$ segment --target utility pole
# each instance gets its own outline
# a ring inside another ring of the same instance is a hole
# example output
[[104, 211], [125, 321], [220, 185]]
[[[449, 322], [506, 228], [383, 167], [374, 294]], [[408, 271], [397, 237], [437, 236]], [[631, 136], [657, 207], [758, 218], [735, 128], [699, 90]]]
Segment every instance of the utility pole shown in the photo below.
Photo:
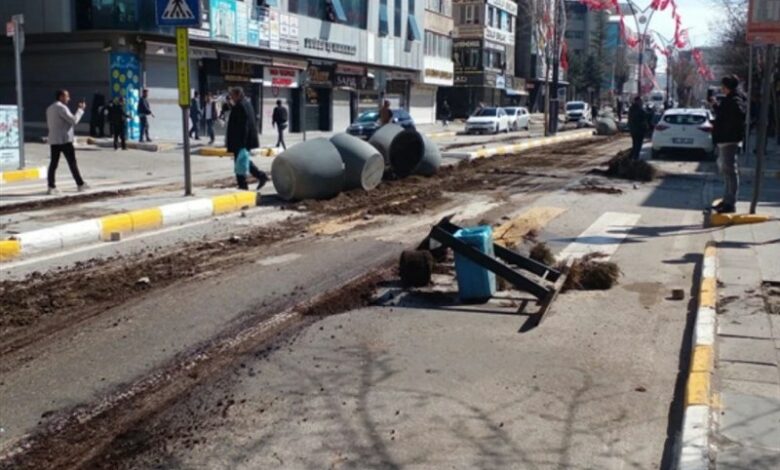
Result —
[[561, 45], [561, 38], [563, 35], [563, 28], [561, 19], [565, 17], [566, 12], [564, 2], [561, 0], [556, 3], [554, 22], [553, 48], [552, 79], [552, 85], [550, 93], [549, 128], [549, 135], [553, 135], [557, 134], [558, 126], [559, 100], [558, 94]]
[[15, 64], [15, 76], [16, 84], [19, 144], [19, 169], [25, 168], [24, 130], [23, 94], [22, 89], [22, 71], [21, 54], [23, 51], [25, 43], [24, 28], [24, 17], [21, 13], [17, 15], [13, 15], [12, 20], [14, 31], [13, 40]]
[[758, 201], [760, 196], [763, 174], [763, 164], [766, 156], [769, 119], [770, 96], [773, 92], [772, 86], [774, 82], [774, 77], [776, 57], [776, 52], [773, 45], [767, 45], [765, 52], [765, 66], [764, 70], [761, 97], [762, 97], [758, 127], [757, 144], [757, 155], [754, 178], [753, 193], [750, 209], [750, 213], [755, 214]]
[[749, 156], [750, 144], [750, 121], [752, 101], [752, 87], [754, 51], [753, 44], [748, 44], [749, 56], [748, 80], [747, 91], [747, 109], [745, 123], [745, 138], [743, 146], [743, 155]]

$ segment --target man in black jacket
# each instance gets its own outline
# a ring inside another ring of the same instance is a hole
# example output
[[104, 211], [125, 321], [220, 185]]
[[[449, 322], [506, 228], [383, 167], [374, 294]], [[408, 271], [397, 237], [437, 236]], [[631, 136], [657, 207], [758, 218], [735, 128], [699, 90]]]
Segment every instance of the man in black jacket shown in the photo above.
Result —
[[735, 76], [728, 76], [721, 79], [722, 91], [725, 96], [715, 110], [716, 117], [713, 126], [712, 134], [713, 142], [717, 147], [721, 172], [724, 178], [725, 188], [724, 195], [720, 203], [713, 208], [720, 213], [732, 213], [736, 211], [736, 204], [739, 185], [738, 153], [739, 145], [744, 139], [744, 130], [746, 114], [746, 104], [745, 97], [738, 91], [739, 81]]
[[[225, 139], [226, 149], [234, 155], [234, 162], [241, 150], [250, 151], [259, 147], [259, 142], [254, 111], [249, 101], [244, 95], [243, 89], [239, 87], [230, 89], [230, 96], [233, 103], [228, 120]], [[261, 189], [268, 180], [268, 176], [257, 168], [254, 163], [249, 161], [249, 171], [258, 181], [257, 191]], [[248, 189], [246, 175], [236, 174], [238, 188], [243, 189]]]
[[145, 137], [148, 142], [152, 142], [149, 136], [149, 116], [154, 117], [154, 114], [151, 110], [148, 98], [149, 93], [148, 89], [143, 89], [141, 98], [139, 100], [137, 110], [139, 116], [140, 128], [140, 135], [139, 142], [143, 142]]
[[126, 141], [126, 123], [129, 117], [129, 115], [125, 108], [126, 103], [123, 97], [118, 97], [109, 107], [108, 116], [112, 131], [113, 137], [113, 145], [115, 150], [118, 150], [120, 140], [122, 150], [127, 150]]
[[648, 124], [648, 118], [647, 114], [643, 108], [641, 97], [636, 96], [632, 104], [629, 109], [628, 116], [628, 124], [633, 144], [632, 146], [631, 159], [639, 159]]
[[286, 144], [284, 140], [284, 131], [287, 127], [288, 117], [287, 109], [283, 106], [281, 100], [276, 100], [276, 106], [273, 111], [272, 116], [272, 125], [276, 127], [278, 132], [278, 139], [276, 145], [277, 149], [281, 145], [286, 151]]

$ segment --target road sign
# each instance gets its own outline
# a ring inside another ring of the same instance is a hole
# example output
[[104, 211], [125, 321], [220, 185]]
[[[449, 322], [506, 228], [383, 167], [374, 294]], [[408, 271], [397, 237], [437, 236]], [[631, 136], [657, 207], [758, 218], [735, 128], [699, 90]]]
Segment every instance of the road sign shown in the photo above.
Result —
[[188, 45], [189, 41], [187, 28], [176, 28], [177, 72], [178, 80], [179, 102], [180, 106], [190, 106], [189, 57]]
[[200, 0], [156, 0], [156, 21], [158, 26], [195, 27], [199, 27], [201, 24]]
[[749, 7], [747, 30], [747, 39], [749, 43], [764, 44], [780, 44], [780, 0], [750, 0]]

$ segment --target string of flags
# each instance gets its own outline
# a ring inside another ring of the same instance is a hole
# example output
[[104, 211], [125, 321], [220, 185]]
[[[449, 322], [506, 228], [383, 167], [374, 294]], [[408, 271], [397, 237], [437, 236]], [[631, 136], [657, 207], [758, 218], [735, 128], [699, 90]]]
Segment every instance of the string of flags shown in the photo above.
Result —
[[[624, 17], [618, 0], [579, 0], [579, 2], [592, 10], [599, 11], [608, 11], [612, 10], [615, 14], [620, 16], [619, 28], [621, 37], [627, 46], [634, 49], [639, 46], [641, 39], [635, 35], [626, 27]], [[682, 28], [682, 18], [678, 11], [676, 0], [652, 0], [649, 7], [657, 11], [665, 11], [671, 7], [671, 15], [675, 25], [675, 30], [672, 43], [676, 49], [681, 49], [690, 46], [690, 40], [687, 28]], [[692, 49], [692, 56], [696, 64], [698, 74], [708, 81], [714, 78], [711, 70], [706, 64], [699, 49]], [[653, 48], [667, 58], [671, 56], [671, 49], [664, 49], [655, 44]]]

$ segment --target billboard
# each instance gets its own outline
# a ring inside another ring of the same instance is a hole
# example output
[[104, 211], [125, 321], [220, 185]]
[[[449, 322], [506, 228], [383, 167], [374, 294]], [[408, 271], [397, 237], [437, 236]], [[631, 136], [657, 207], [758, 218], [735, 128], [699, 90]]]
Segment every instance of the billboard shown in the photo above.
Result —
[[747, 31], [747, 38], [749, 43], [764, 44], [780, 44], [780, 0], [750, 0], [749, 7]]
[[20, 164], [19, 143], [18, 109], [16, 105], [0, 105], [0, 171], [17, 170]]

